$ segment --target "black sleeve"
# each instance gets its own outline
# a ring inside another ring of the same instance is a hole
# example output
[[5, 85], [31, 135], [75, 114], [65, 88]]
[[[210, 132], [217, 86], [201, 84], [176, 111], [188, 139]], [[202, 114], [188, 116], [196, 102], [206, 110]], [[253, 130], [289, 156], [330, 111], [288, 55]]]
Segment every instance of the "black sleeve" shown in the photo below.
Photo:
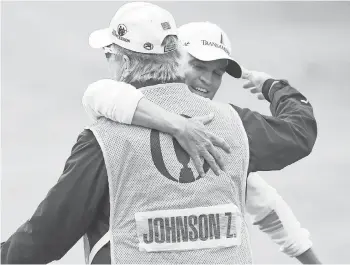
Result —
[[61, 259], [75, 244], [84, 234], [94, 219], [98, 210], [103, 197], [108, 190], [108, 180], [104, 161], [101, 149], [91, 130], [84, 130], [79, 136], [77, 142], [74, 146], [65, 166], [64, 171], [57, 183], [49, 192], [46, 197], [40, 204], [31, 218], [25, 223], [5, 242], [1, 244], [1, 263], [6, 264], [13, 263], [40, 264], [49, 263], [55, 260]]
[[273, 117], [262, 115], [249, 109], [242, 109], [232, 105], [233, 108], [239, 113], [248, 136], [250, 149], [250, 162], [248, 172], [264, 171], [279, 170], [309, 155], [313, 148], [317, 135], [317, 126], [312, 107], [308, 100], [297, 90], [289, 85], [286, 81], [282, 80], [277, 82], [269, 89], [274, 80], [270, 79], [265, 82], [263, 88], [263, 93], [266, 99], [271, 102], [270, 109]]

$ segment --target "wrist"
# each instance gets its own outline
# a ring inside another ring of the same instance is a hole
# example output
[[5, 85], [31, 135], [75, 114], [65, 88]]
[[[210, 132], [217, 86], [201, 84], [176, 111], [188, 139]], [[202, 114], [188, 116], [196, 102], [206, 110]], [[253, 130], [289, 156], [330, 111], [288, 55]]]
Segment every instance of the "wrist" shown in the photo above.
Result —
[[168, 124], [167, 127], [167, 133], [168, 133], [173, 136], [176, 137], [182, 134], [183, 134], [186, 124], [187, 120], [186, 118], [174, 113], [170, 113], [169, 111], [168, 115], [167, 120], [166, 118]]
[[171, 134], [169, 135], [176, 136], [182, 134], [185, 129], [187, 119], [175, 113], [169, 111], [159, 106], [144, 97], [142, 97], [138, 104], [132, 120], [132, 124], [140, 126], [157, 130], [161, 132]]
[[262, 92], [262, 93], [267, 101], [271, 102], [271, 94], [270, 94], [272, 86], [276, 83], [277, 80], [272, 79], [268, 79], [263, 83]]

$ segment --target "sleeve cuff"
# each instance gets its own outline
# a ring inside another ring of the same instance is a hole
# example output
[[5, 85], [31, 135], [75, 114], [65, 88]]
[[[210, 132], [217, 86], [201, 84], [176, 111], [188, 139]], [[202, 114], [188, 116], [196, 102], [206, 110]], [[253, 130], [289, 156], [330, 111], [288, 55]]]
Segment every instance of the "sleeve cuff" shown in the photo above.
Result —
[[262, 93], [267, 101], [271, 102], [269, 95], [270, 90], [272, 85], [276, 80], [273, 79], [269, 79], [265, 81], [262, 88]]
[[302, 254], [308, 250], [312, 247], [312, 241], [307, 238], [304, 241], [300, 240], [299, 243], [294, 242], [294, 244], [290, 244], [289, 246], [281, 246], [280, 251], [293, 258], [294, 258]]
[[136, 110], [139, 102], [144, 96], [140, 90], [136, 89], [128, 89], [121, 92], [125, 95], [120, 95], [118, 96], [124, 100], [120, 102], [122, 106], [115, 105], [114, 109], [113, 110], [113, 119], [125, 124], [131, 124]]
[[279, 90], [284, 87], [289, 85], [288, 81], [284, 80], [269, 79], [265, 81], [262, 88], [262, 93], [267, 101], [272, 102], [275, 92]]

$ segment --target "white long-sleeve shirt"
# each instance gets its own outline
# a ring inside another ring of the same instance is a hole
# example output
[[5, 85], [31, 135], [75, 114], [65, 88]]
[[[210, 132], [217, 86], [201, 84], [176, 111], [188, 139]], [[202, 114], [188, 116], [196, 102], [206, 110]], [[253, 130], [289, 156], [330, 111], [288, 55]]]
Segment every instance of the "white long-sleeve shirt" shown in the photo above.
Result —
[[[247, 180], [246, 210], [253, 222], [253, 224], [258, 226], [260, 230], [267, 234], [273, 242], [280, 246], [280, 250], [291, 257], [298, 256], [312, 247], [312, 243], [309, 237], [309, 232], [301, 226], [297, 219], [288, 205], [273, 187], [272, 187], [257, 173], [250, 173]], [[144, 95], [134, 87], [128, 84], [108, 79], [103, 79], [91, 84], [87, 89], [84, 94], [82, 102], [86, 112], [94, 120], [103, 116], [120, 123], [131, 124], [135, 112], [139, 101]]]

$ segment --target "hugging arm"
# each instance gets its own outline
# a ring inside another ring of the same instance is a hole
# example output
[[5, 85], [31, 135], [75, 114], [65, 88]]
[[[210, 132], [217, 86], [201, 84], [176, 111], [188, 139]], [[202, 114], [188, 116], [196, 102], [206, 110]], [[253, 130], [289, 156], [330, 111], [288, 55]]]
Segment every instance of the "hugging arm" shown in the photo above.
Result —
[[128, 84], [111, 80], [100, 80], [90, 85], [83, 96], [83, 105], [89, 116], [96, 120], [100, 117], [103, 116], [117, 122], [136, 125], [157, 130], [172, 135], [192, 158], [195, 166], [199, 174], [204, 176], [203, 166], [201, 160], [202, 157], [208, 162], [212, 170], [218, 175], [220, 169], [224, 171], [224, 164], [218, 151], [215, 146], [219, 147], [229, 153], [229, 145], [220, 137], [218, 137], [208, 131], [204, 125], [208, 123], [213, 119], [212, 115], [187, 119], [181, 116], [166, 110], [145, 98], [141, 92], [134, 87]]

